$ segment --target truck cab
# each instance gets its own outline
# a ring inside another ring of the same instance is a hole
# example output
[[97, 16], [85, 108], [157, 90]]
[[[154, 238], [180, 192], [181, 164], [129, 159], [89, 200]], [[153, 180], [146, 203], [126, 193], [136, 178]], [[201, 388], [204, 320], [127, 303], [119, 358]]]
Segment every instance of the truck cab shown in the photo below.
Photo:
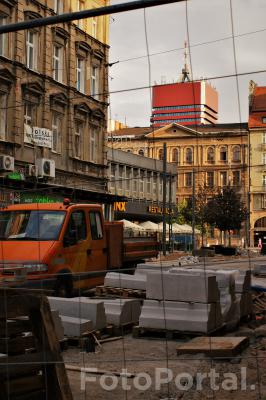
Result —
[[1, 272], [0, 279], [4, 285], [16, 285], [37, 288], [54, 289], [55, 293], [70, 296], [74, 287], [78, 289], [92, 287], [102, 282], [107, 266], [107, 257], [106, 238], [103, 219], [102, 206], [95, 204], [67, 204], [56, 203], [52, 204], [30, 204], [12, 205], [0, 211], [0, 256]]

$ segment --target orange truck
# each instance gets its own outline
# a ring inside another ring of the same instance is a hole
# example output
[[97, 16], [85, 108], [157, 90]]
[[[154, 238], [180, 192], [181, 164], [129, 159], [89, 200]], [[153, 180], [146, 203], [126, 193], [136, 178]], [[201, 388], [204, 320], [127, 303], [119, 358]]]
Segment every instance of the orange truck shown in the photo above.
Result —
[[40, 203], [12, 205], [0, 210], [0, 277], [1, 285], [32, 288], [40, 288], [52, 290], [55, 295], [71, 297], [74, 289], [91, 288], [103, 283], [104, 277], [107, 271], [131, 266], [148, 258], [157, 257], [158, 253], [158, 244], [156, 236], [129, 238], [124, 238], [123, 231], [123, 224], [119, 222], [104, 222], [102, 206], [95, 204], [72, 204], [67, 200], [62, 203], [38, 204]]

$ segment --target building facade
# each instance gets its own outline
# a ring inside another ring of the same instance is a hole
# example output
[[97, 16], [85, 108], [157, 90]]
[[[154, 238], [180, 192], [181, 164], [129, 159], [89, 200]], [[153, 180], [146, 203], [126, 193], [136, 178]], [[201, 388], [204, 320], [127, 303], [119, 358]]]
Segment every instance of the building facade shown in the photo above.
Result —
[[[56, 190], [78, 190], [85, 199], [98, 200], [107, 193], [107, 164], [104, 140], [107, 124], [107, 97], [104, 93], [108, 92], [108, 16], [101, 17], [4, 34], [0, 36], [0, 173], [4, 186], [11, 186], [15, 179], [16, 188], [22, 187], [44, 189], [48, 185]], [[61, 0], [2, 0], [0, 4], [0, 21], [1, 25], [95, 7], [108, 5], [108, 1], [102, 0], [65, 1]]]
[[[159, 160], [163, 160], [163, 144], [167, 143], [167, 161], [174, 165], [176, 173], [176, 203], [192, 200], [193, 190], [196, 194], [200, 187], [205, 188], [208, 192], [210, 197], [220, 188], [229, 185], [233, 186], [247, 205], [248, 200], [248, 133], [247, 124], [222, 124], [214, 126], [204, 126], [191, 128], [173, 123], [158, 129], [146, 128], [133, 128], [123, 129], [113, 133], [109, 137], [109, 145], [114, 148]], [[248, 240], [247, 231], [243, 231], [235, 243], [240, 244], [241, 237], [246, 244]]]
[[[135, 221], [162, 221], [163, 207], [163, 162], [161, 161], [115, 149], [108, 148], [108, 168], [109, 180], [108, 187], [111, 194], [114, 195], [125, 196], [124, 201], [118, 201], [114, 203], [114, 215], [115, 219], [127, 219]], [[176, 178], [175, 167], [172, 163], [167, 163], [166, 170], [166, 211], [170, 217], [175, 214], [176, 206]]]
[[260, 239], [262, 243], [266, 243], [266, 86], [262, 87], [257, 86], [252, 80], [250, 83], [250, 101], [249, 120], [248, 124], [249, 128], [250, 144], [250, 227], [250, 237], [251, 245], [257, 246]]
[[186, 82], [179, 82], [171, 84], [157, 85], [152, 87], [152, 108], [151, 125], [156, 128], [172, 123], [177, 123], [186, 126], [212, 124], [216, 124], [218, 117], [218, 93], [208, 82], [202, 81]]

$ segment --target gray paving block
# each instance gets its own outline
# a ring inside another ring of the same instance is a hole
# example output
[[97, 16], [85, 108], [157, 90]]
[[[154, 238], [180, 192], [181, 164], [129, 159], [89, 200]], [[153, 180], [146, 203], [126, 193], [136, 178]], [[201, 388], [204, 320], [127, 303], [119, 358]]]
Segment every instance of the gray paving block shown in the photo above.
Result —
[[98, 300], [90, 299], [83, 297], [70, 298], [48, 297], [50, 304], [51, 308], [55, 309], [59, 311], [60, 316], [63, 315], [71, 317], [76, 317], [92, 321], [94, 329], [102, 329], [106, 327], [106, 317], [104, 308], [104, 304], [102, 300]]
[[266, 275], [266, 264], [259, 263], [254, 265], [254, 271], [253, 269], [254, 275]]
[[140, 317], [139, 325], [144, 328], [175, 330], [186, 332], [194, 332], [207, 333], [221, 327], [222, 323], [221, 311], [218, 303], [212, 303], [208, 304], [167, 301], [145, 300], [142, 309]]
[[237, 270], [235, 281], [235, 289], [236, 293], [241, 293], [247, 291], [249, 291], [251, 286], [251, 270], [239, 270], [238, 272]]
[[110, 299], [104, 300], [105, 312], [106, 312], [107, 322], [116, 326], [120, 326], [123, 324], [138, 322], [141, 310], [141, 304], [140, 300], [130, 299]]
[[112, 272], [106, 274], [104, 282], [104, 285], [113, 287], [122, 288], [136, 289], [145, 290], [146, 288], [146, 275], [144, 274], [140, 274], [132, 275], [120, 273]]
[[208, 276], [204, 277], [201, 273], [197, 272], [189, 273], [175, 273], [167, 272], [163, 273], [155, 272], [151, 272], [147, 274], [146, 295], [147, 299], [167, 300], [191, 302], [199, 302], [206, 303], [218, 301], [220, 296], [215, 276]]
[[54, 323], [56, 335], [57, 335], [58, 340], [62, 340], [64, 337], [64, 330], [60, 316], [58, 310], [51, 310], [52, 318]]
[[84, 319], [66, 316], [61, 316], [62, 324], [63, 324], [64, 332], [65, 336], [72, 337], [78, 337], [85, 333], [93, 330], [93, 325], [92, 321]]

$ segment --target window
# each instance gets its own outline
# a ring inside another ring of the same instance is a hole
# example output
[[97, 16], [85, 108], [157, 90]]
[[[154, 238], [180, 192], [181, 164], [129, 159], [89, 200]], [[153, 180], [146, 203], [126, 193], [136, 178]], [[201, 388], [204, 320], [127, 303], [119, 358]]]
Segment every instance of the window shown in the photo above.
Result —
[[213, 147], [209, 147], [207, 150], [207, 162], [210, 163], [214, 163], [215, 161], [215, 151]]
[[263, 153], [262, 158], [262, 162], [265, 166], [266, 164], [266, 153]]
[[172, 162], [174, 162], [178, 163], [179, 161], [179, 153], [177, 148], [174, 148], [172, 151]]
[[265, 132], [261, 135], [263, 135], [262, 138], [262, 143], [265, 144], [266, 144], [266, 132]]
[[111, 164], [110, 175], [110, 187], [111, 189], [115, 189], [115, 182], [116, 170], [116, 166], [115, 164]]
[[32, 30], [28, 30], [27, 32], [26, 30], [26, 65], [29, 69], [36, 70], [37, 70], [38, 50], [38, 33]]
[[36, 124], [36, 104], [28, 102], [25, 102], [24, 107], [24, 124], [30, 126], [30, 127], [34, 127]]
[[97, 18], [95, 17], [93, 17], [92, 20], [92, 36], [95, 38], [97, 38], [97, 34], [98, 28]]
[[232, 161], [235, 162], [239, 162], [241, 161], [241, 157], [240, 146], [234, 146], [232, 151], [233, 151], [232, 157]]
[[77, 57], [76, 64], [76, 86], [77, 90], [83, 93], [85, 93], [85, 60], [81, 58]]
[[97, 162], [98, 148], [97, 143], [98, 137], [98, 133], [96, 129], [94, 128], [91, 129], [90, 140], [90, 161], [93, 162]]
[[103, 229], [102, 225], [101, 216], [99, 212], [90, 212], [89, 215], [90, 222], [91, 236], [92, 240], [99, 240], [103, 238]]
[[140, 170], [139, 185], [139, 190], [141, 197], [143, 197], [144, 191], [144, 171], [142, 170]]
[[187, 187], [191, 187], [192, 185], [192, 172], [187, 172], [189, 173], [185, 173], [185, 186]]
[[262, 180], [263, 185], [265, 188], [266, 184], [266, 175], [263, 175]]
[[[0, 55], [2, 56], [6, 56], [7, 54], [7, 38], [8, 38], [7, 34], [1, 34], [0, 37]], [[7, 22], [7, 18], [3, 16], [0, 15], [0, 26], [6, 25]]]
[[62, 121], [60, 115], [57, 113], [53, 113], [52, 120], [52, 149], [54, 152], [61, 153], [62, 148], [61, 144], [62, 142], [62, 138], [61, 134], [62, 130]]
[[[85, 215], [83, 211], [73, 211], [71, 215], [65, 235], [65, 239], [73, 239], [73, 238], [78, 242], [86, 239], [87, 237], [86, 220]], [[67, 243], [67, 240], [64, 242]]]
[[158, 180], [157, 175], [154, 171], [153, 176], [153, 198], [156, 199], [157, 197], [157, 191], [158, 187], [157, 182]]
[[212, 171], [208, 172], [207, 173], [207, 186], [212, 188], [213, 186], [214, 188], [214, 172]]
[[1, 94], [0, 92], [0, 139], [3, 140], [6, 138], [7, 122], [7, 95], [5, 94]]
[[96, 100], [98, 98], [99, 88], [99, 68], [95, 66], [92, 67], [91, 80], [91, 96], [95, 96], [94, 97]]
[[139, 174], [137, 169], [134, 169], [133, 172], [133, 192], [137, 193], [138, 191], [138, 176]]
[[63, 79], [63, 47], [59, 45], [55, 44], [53, 50], [53, 79], [57, 81], [62, 83]]
[[55, 13], [59, 14], [63, 13], [63, 0], [54, 0], [54, 3], [53, 8]]
[[132, 168], [126, 167], [126, 182], [125, 180], [126, 191], [130, 192], [128, 191], [130, 191], [131, 181], [131, 169]]
[[[77, 11], [83, 11], [85, 8], [85, 2], [82, 0], [77, 0]], [[84, 21], [85, 20], [81, 19], [77, 21], [77, 26], [81, 29], [85, 28], [84, 27]]]
[[222, 171], [221, 173], [220, 171], [220, 186], [222, 186], [222, 187], [227, 185], [227, 173], [226, 171]]
[[221, 147], [220, 152], [220, 161], [226, 162], [227, 160], [227, 148], [225, 147]]
[[142, 149], [141, 148], [138, 152], [139, 155], [144, 156], [144, 150]]
[[81, 158], [81, 144], [83, 132], [83, 124], [80, 122], [76, 122], [75, 127], [74, 147], [74, 157], [79, 158]]
[[192, 164], [193, 160], [193, 153], [191, 148], [187, 148], [185, 154], [185, 159], [186, 163], [191, 164]]
[[150, 195], [151, 193], [151, 173], [149, 172], [147, 172], [147, 178], [146, 185], [147, 183], [146, 190], [147, 194]]
[[119, 166], [119, 168], [118, 173], [119, 171], [118, 180], [118, 186], [120, 190], [122, 190], [124, 185], [123, 186], [124, 176], [124, 168], [123, 166]]
[[158, 156], [159, 160], [163, 160], [164, 155], [163, 154], [163, 149], [159, 149], [158, 154]]
[[233, 185], [235, 186], [239, 186], [240, 184], [240, 178], [241, 174], [240, 176], [240, 171], [233, 171]]
[[266, 116], [262, 117], [262, 123], [265, 124], [266, 124]]

